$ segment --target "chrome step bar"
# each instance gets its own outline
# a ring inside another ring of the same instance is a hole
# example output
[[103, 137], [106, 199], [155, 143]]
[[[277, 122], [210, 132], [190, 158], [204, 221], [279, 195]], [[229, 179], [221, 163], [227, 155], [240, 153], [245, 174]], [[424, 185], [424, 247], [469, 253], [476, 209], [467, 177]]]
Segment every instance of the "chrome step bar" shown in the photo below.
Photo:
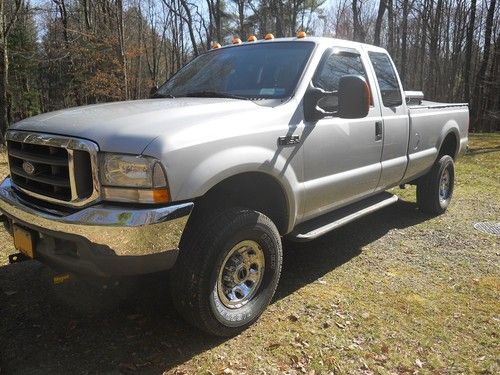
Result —
[[304, 223], [298, 225], [295, 229], [289, 236], [290, 240], [302, 242], [313, 240], [331, 231], [371, 213], [388, 206], [398, 201], [398, 196], [385, 192], [347, 206], [321, 216]]

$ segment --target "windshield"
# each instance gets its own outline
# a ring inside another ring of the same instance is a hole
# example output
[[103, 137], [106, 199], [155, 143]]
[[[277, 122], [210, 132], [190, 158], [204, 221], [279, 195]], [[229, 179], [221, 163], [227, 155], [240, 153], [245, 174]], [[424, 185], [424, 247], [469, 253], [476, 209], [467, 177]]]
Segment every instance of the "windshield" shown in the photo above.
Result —
[[155, 97], [210, 96], [216, 96], [249, 99], [261, 99], [265, 98], [276, 99], [285, 98], [291, 96], [314, 46], [313, 42], [290, 42], [247, 44], [235, 47], [213, 50], [197, 57], [184, 67], [157, 91]]

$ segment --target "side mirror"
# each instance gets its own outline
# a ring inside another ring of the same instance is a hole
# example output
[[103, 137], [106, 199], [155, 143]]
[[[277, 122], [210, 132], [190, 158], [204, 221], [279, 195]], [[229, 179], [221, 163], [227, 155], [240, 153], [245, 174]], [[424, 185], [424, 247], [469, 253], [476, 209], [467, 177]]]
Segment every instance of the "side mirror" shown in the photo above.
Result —
[[[310, 84], [306, 92], [303, 100], [304, 110], [304, 117], [307, 122], [315, 122], [325, 117], [332, 116], [349, 119], [360, 118], [366, 117], [369, 111], [370, 105], [370, 92], [369, 87], [366, 81], [363, 77], [356, 75], [347, 75], [340, 78], [337, 91], [326, 91]], [[336, 111], [330, 112], [321, 108], [319, 104], [326, 99], [334, 103]]]
[[370, 105], [370, 92], [369, 87], [365, 79], [358, 75], [346, 75], [341, 78], [339, 82], [338, 95], [338, 115], [340, 118], [353, 119], [366, 117], [369, 111]]

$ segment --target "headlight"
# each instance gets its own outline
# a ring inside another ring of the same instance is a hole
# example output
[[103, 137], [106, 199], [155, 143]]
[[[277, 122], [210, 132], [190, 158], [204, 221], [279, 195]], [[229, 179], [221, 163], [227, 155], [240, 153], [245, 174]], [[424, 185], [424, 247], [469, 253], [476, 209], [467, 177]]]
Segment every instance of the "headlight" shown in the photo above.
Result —
[[159, 161], [150, 157], [130, 155], [103, 153], [100, 157], [100, 177], [103, 188], [104, 199], [108, 200], [126, 202], [151, 203], [166, 203], [170, 200], [167, 179], [163, 168]]

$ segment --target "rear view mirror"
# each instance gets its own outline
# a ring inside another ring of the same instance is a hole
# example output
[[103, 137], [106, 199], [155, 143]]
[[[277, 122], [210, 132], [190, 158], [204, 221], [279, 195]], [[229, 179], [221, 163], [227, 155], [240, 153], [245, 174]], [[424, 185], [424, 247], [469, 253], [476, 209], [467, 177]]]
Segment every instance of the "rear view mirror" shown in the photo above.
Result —
[[340, 118], [353, 119], [366, 117], [369, 111], [370, 105], [370, 92], [369, 87], [365, 79], [358, 75], [347, 75], [340, 78], [338, 89], [338, 115]]

